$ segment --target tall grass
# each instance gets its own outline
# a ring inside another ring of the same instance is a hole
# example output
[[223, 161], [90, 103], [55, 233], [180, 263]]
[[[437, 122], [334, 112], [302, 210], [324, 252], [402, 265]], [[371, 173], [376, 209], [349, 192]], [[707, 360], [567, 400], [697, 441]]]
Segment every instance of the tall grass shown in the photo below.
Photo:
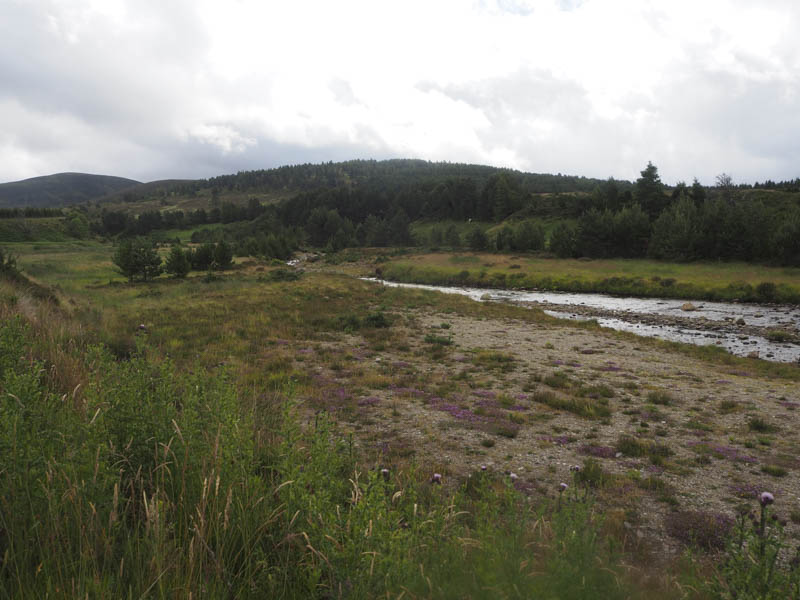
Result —
[[8, 308], [0, 329], [0, 558], [0, 598], [58, 597], [161, 598], [171, 597], [336, 597], [369, 598], [387, 594], [432, 597], [532, 597], [541, 593], [563, 597], [629, 597], [633, 592], [616, 563], [618, 556], [599, 541], [599, 518], [590, 505], [531, 505], [499, 477], [478, 473], [465, 484], [434, 485], [422, 466], [405, 470], [387, 463], [388, 474], [360, 464], [358, 447], [322, 416], [304, 429], [291, 414], [291, 385], [275, 392], [272, 398], [242, 398], [226, 374], [184, 370], [162, 358], [140, 339], [132, 356], [121, 361], [101, 347], [89, 344], [65, 347], [81, 365], [83, 396], [78, 404], [60, 386], [63, 379], [46, 375], [57, 366], [39, 354], [45, 343], [66, 345], [67, 340], [48, 339], [24, 317]]

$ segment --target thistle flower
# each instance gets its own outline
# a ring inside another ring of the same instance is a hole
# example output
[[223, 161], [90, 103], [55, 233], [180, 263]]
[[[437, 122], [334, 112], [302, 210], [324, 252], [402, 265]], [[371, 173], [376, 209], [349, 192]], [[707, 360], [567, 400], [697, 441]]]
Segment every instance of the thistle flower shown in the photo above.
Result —
[[517, 481], [518, 477], [517, 473], [511, 472], [509, 476], [512, 483], [516, 481]]
[[566, 483], [562, 482], [559, 486], [559, 493], [562, 493], [567, 490], [569, 486]]
[[481, 471], [485, 471], [487, 470], [487, 466], [485, 465], [481, 465]]
[[385, 468], [382, 468], [381, 471], [380, 470], [382, 476], [387, 480], [389, 479], [389, 473], [390, 475], [389, 469]]
[[573, 465], [570, 467], [570, 471], [573, 472], [579, 472], [581, 469], [582, 468], [578, 465]]
[[442, 476], [442, 475], [438, 473], [434, 473], [430, 481], [435, 484], [441, 484]]
[[764, 507], [774, 503], [774, 497], [772, 493], [765, 491], [761, 493], [759, 498], [760, 504]]

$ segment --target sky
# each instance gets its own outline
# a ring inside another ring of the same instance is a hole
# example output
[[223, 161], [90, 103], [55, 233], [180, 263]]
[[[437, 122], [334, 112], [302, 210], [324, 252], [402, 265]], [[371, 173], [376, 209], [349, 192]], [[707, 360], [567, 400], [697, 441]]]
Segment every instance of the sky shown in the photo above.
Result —
[[527, 171], [634, 180], [651, 160], [667, 184], [698, 179], [709, 186], [724, 171], [737, 183], [800, 178], [800, 2], [793, 0], [47, 0], [0, 0], [0, 182], [68, 171], [116, 175], [146, 181], [168, 178], [198, 178], [291, 164], [369, 158], [409, 158], [494, 165]]

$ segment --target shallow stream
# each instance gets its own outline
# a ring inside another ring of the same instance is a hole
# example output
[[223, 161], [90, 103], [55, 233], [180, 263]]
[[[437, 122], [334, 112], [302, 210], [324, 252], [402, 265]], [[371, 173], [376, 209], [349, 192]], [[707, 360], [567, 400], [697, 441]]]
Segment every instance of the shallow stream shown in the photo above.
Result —
[[783, 331], [800, 340], [800, 307], [792, 305], [747, 304], [693, 301], [690, 308], [685, 300], [628, 297], [623, 298], [600, 294], [546, 292], [407, 284], [367, 278], [388, 286], [417, 288], [464, 295], [479, 301], [498, 301], [538, 307], [553, 316], [570, 319], [595, 319], [602, 326], [634, 333], [639, 335], [700, 345], [718, 345], [739, 356], [757, 356], [764, 359], [781, 362], [800, 362], [800, 344], [767, 340], [767, 332]]

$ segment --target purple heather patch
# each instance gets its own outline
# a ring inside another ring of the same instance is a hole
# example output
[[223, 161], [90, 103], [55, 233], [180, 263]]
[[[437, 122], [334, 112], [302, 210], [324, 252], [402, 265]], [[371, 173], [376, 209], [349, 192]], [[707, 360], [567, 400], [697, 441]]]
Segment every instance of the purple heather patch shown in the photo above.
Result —
[[410, 363], [403, 361], [397, 361], [392, 363], [393, 368], [404, 369], [410, 367]]
[[716, 513], [690, 510], [676, 512], [668, 515], [665, 520], [666, 529], [669, 534], [687, 545], [693, 544], [708, 549], [720, 549], [724, 547], [727, 541], [727, 536], [733, 525], [733, 520], [730, 516], [720, 513]]
[[749, 463], [747, 464], [758, 463], [758, 458], [744, 454], [738, 449], [730, 446], [720, 445], [709, 445], [708, 443], [701, 440], [690, 441], [685, 444], [689, 447], [704, 447], [711, 452], [723, 458], [736, 462]]
[[550, 364], [553, 366], [561, 366], [565, 364], [564, 361], [557, 359], [553, 360], [552, 360]]
[[715, 384], [729, 384], [734, 383], [730, 380], [722, 379], [715, 381]]
[[495, 392], [489, 390], [479, 389], [474, 391], [473, 389], [472, 394], [481, 398], [494, 399], [496, 396]]
[[427, 396], [428, 394], [422, 390], [414, 388], [408, 387], [398, 387], [393, 385], [389, 388], [395, 395], [402, 395], [418, 397], [418, 398]]
[[782, 406], [790, 410], [794, 410], [800, 407], [800, 403], [786, 400], [782, 400], [778, 402], [781, 406]]
[[313, 353], [313, 349], [309, 348], [304, 348], [297, 350], [297, 353], [300, 354], [309, 354]]
[[606, 364], [600, 367], [598, 367], [598, 370], [608, 372], [617, 372], [622, 370], [622, 368], [612, 362], [607, 362]]
[[576, 368], [580, 368], [582, 366], [581, 363], [579, 363], [575, 361], [569, 361], [565, 364], [568, 366]]
[[429, 405], [440, 411], [445, 412], [454, 418], [472, 423], [483, 423], [489, 420], [485, 417], [474, 413], [470, 410], [448, 401], [442, 398], [434, 397], [429, 399]]
[[538, 440], [549, 442], [559, 446], [564, 445], [570, 443], [574, 440], [568, 436], [560, 435], [562, 436], [555, 436], [546, 435], [542, 436], [539, 436]]
[[578, 453], [599, 458], [614, 458], [616, 454], [616, 449], [612, 447], [602, 446], [584, 445], [579, 448]]
[[752, 499], [758, 497], [761, 491], [761, 486], [754, 484], [736, 484], [729, 487], [732, 494], [738, 498], [745, 499]]
[[372, 406], [376, 405], [380, 403], [380, 398], [372, 396], [370, 397], [363, 398], [357, 402], [359, 406]]

